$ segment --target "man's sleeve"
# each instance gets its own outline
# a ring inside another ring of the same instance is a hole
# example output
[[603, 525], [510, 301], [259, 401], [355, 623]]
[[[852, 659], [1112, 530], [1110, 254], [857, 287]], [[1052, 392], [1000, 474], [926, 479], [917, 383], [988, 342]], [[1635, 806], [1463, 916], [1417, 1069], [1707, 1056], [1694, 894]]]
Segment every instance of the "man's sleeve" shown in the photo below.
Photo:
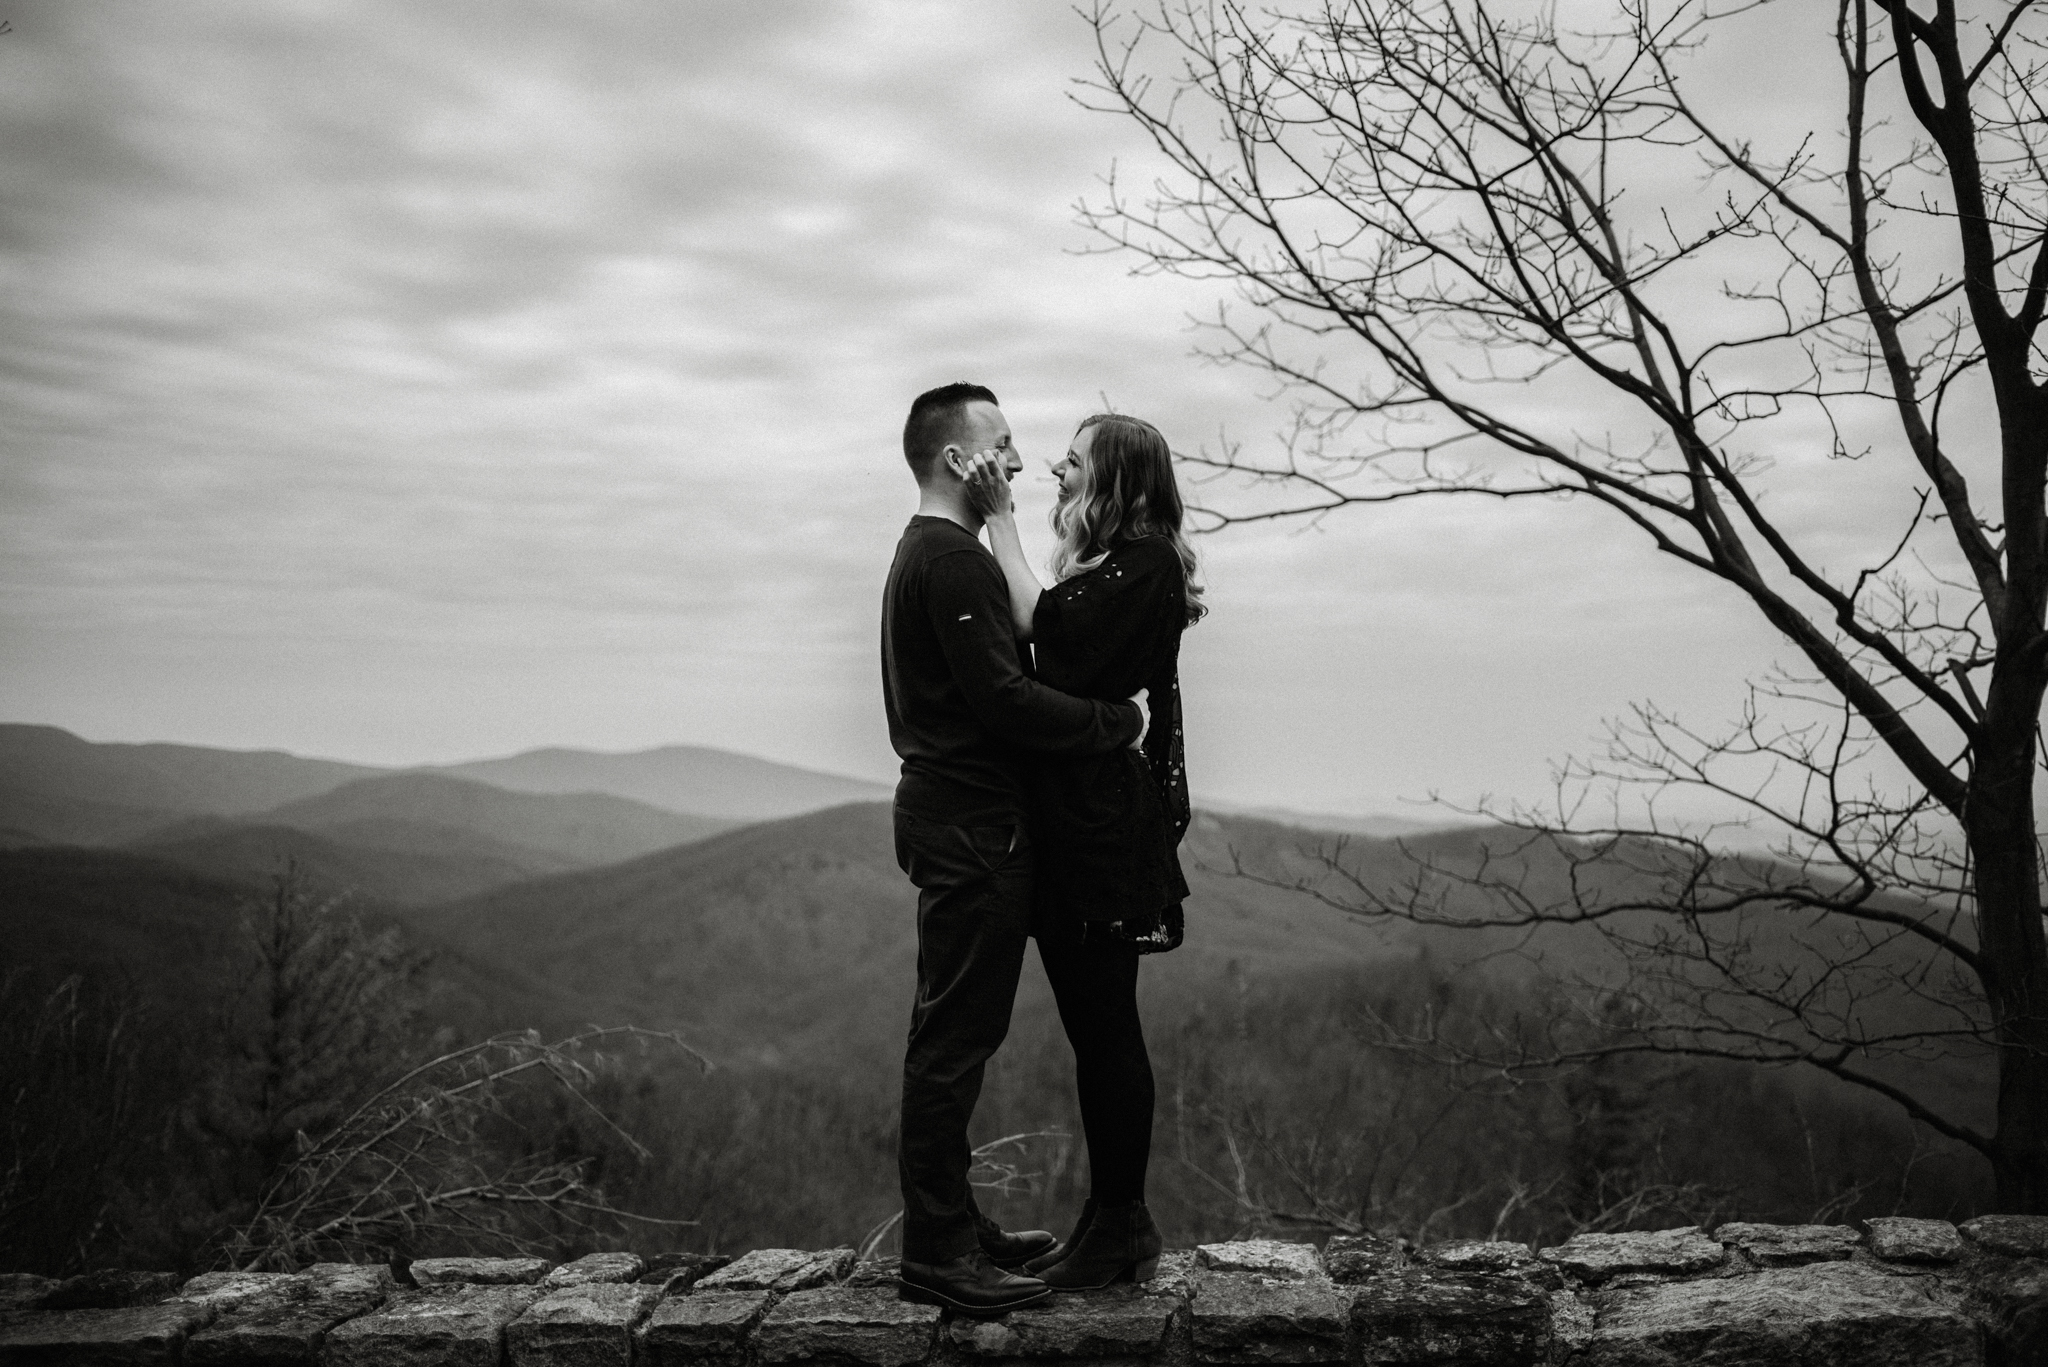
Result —
[[938, 557], [926, 565], [926, 606], [950, 670], [976, 718], [1005, 741], [1025, 748], [1058, 753], [1107, 753], [1127, 746], [1139, 735], [1143, 717], [1135, 704], [1082, 699], [1051, 689], [1026, 675], [1019, 661], [1012, 628], [1008, 591], [994, 560], [967, 551]]

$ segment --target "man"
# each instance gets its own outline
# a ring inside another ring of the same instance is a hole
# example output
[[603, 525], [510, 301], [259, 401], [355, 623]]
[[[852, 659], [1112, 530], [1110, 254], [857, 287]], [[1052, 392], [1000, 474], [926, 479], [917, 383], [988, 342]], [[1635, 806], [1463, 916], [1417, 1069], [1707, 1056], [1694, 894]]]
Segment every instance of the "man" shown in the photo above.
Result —
[[1103, 754], [1138, 742], [1146, 723], [1134, 703], [1083, 700], [1046, 688], [1028, 675], [1020, 660], [1005, 581], [995, 559], [978, 539], [983, 523], [966, 496], [967, 464], [976, 452], [994, 451], [1012, 477], [1022, 466], [994, 394], [980, 386], [956, 383], [919, 395], [904, 426], [904, 453], [920, 489], [920, 505], [899, 543], [885, 593], [882, 628], [884, 694], [892, 742], [903, 763], [893, 818], [898, 862], [919, 890], [917, 990], [904, 1069], [899, 1160], [904, 1206], [901, 1281], [911, 1296], [974, 1313], [997, 1313], [1047, 1296], [1045, 1282], [1009, 1272], [1057, 1242], [1042, 1230], [1008, 1235], [978, 1210], [967, 1179], [971, 1158], [967, 1132], [987, 1061], [1006, 1034], [1029, 931], [1030, 851], [1018, 751]]

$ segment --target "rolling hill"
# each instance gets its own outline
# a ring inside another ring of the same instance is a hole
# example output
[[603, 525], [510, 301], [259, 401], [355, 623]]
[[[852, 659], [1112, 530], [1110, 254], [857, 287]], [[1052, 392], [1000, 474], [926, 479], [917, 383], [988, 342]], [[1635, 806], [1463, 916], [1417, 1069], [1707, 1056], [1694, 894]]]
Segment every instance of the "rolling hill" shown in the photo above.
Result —
[[439, 772], [475, 779], [516, 791], [553, 794], [580, 792], [606, 793], [677, 811], [705, 813], [745, 821], [777, 819], [850, 802], [888, 800], [893, 791], [885, 785], [776, 763], [727, 751], [693, 746], [671, 746], [629, 753], [610, 753], [558, 748], [538, 749], [512, 756], [440, 767]]
[[[349, 893], [372, 902], [398, 905], [444, 901], [575, 866], [573, 862], [455, 830], [396, 826], [389, 844], [370, 846], [346, 843], [290, 826], [232, 822], [219, 818], [191, 818], [127, 846], [130, 851], [242, 883], [262, 883], [292, 866], [323, 893]], [[399, 836], [410, 837], [420, 848], [399, 848]]]
[[265, 822], [316, 832], [357, 847], [413, 854], [443, 849], [516, 860], [522, 858], [556, 861], [556, 867], [609, 863], [702, 838], [732, 827], [732, 820], [679, 813], [607, 794], [585, 792], [554, 795], [514, 792], [486, 783], [433, 772], [407, 771], [354, 780], [322, 794], [278, 807], [262, 815]]
[[124, 839], [183, 815], [251, 813], [327, 791], [344, 782], [376, 772], [372, 767], [296, 756], [277, 751], [235, 751], [169, 744], [94, 743], [52, 726], [0, 724], [0, 824], [28, 837], [85, 843]]
[[[130, 995], [160, 1004], [173, 1022], [207, 1020], [246, 903], [266, 892], [267, 876], [234, 877], [199, 871], [166, 858], [134, 851], [51, 847], [0, 851], [0, 943], [7, 944], [9, 965], [48, 983], [73, 974], [120, 985]], [[424, 987], [436, 1020], [480, 1033], [516, 1027], [564, 1028], [578, 1022], [577, 1004], [564, 1002], [540, 980], [475, 957], [391, 918], [389, 912], [371, 905], [361, 911], [372, 930], [396, 924], [426, 965]]]
[[[473, 954], [549, 980], [565, 997], [587, 1003], [592, 1017], [683, 1029], [692, 1039], [731, 1056], [768, 1061], [899, 1048], [915, 961], [914, 894], [895, 865], [887, 805], [864, 802], [745, 828], [620, 864], [537, 879], [405, 913], [411, 922]], [[1145, 989], [1152, 998], [1191, 998], [1249, 973], [1280, 977], [1416, 954], [1416, 943], [1277, 891], [1192, 867], [1188, 945], [1150, 962]], [[1204, 816], [1195, 854], [1225, 861], [1232, 842], [1263, 857], [1296, 841], [1299, 833], [1267, 823]], [[1026, 1014], [1051, 1009], [1034, 961], [1018, 1011]]]

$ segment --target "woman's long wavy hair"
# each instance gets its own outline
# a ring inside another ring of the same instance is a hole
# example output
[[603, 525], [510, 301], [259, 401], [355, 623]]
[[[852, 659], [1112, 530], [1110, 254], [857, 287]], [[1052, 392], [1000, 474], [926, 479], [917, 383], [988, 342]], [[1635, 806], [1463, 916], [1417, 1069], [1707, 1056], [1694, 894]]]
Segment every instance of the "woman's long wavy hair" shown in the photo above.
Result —
[[1163, 435], [1148, 422], [1118, 414], [1095, 414], [1083, 420], [1077, 431], [1095, 429], [1087, 455], [1065, 483], [1066, 491], [1050, 515], [1057, 542], [1048, 567], [1058, 581], [1097, 567], [1110, 552], [1126, 542], [1148, 535], [1164, 535], [1174, 547], [1183, 567], [1188, 624], [1192, 625], [1206, 613], [1197, 576], [1197, 558], [1183, 532], [1184, 510], [1173, 472], [1170, 449]]

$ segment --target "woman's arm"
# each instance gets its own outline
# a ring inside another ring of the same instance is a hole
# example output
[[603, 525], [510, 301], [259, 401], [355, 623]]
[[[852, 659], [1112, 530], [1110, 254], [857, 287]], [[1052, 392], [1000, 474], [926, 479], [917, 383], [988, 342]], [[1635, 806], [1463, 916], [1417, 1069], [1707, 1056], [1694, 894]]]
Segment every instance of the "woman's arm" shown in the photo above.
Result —
[[998, 459], [977, 453], [970, 461], [967, 483], [967, 495], [989, 530], [991, 548], [1007, 582], [1015, 633], [1019, 640], [1032, 640], [1033, 618], [1043, 589], [1025, 555], [1014, 517], [1014, 500]]

